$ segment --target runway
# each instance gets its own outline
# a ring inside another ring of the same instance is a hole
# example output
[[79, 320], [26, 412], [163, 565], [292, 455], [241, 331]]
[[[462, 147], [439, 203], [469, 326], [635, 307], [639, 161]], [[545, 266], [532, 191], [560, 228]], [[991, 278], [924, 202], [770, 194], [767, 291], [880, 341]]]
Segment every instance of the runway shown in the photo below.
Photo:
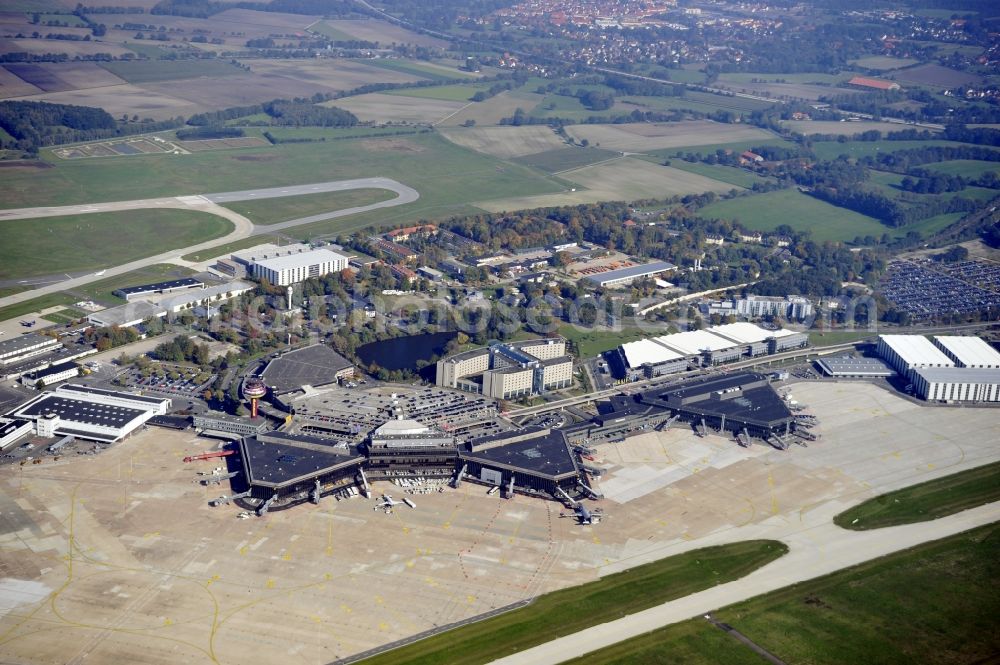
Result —
[[[93, 273], [51, 282], [37, 288], [0, 298], [0, 307], [17, 304], [40, 296], [72, 289], [98, 280], [132, 271], [152, 264], [172, 261], [183, 255], [263, 233], [271, 233], [298, 226], [410, 203], [419, 199], [419, 192], [390, 178], [374, 177], [290, 186], [196, 195], [62, 206], [0, 210], [0, 221], [9, 220], [158, 208], [172, 208], [192, 210], [220, 216], [233, 223], [234, 229], [224, 237], [172, 250]], [[355, 189], [385, 189], [395, 192], [397, 197], [376, 203], [337, 210], [258, 227], [245, 217], [219, 204], [225, 203], [350, 190]]]

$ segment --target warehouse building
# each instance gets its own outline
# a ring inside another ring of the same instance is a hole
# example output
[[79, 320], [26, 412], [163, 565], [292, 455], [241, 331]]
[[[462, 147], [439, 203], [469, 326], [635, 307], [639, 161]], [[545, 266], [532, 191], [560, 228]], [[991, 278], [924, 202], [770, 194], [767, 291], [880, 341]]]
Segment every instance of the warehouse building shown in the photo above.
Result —
[[682, 354], [668, 348], [651, 339], [645, 339], [623, 344], [619, 347], [619, 356], [623, 365], [624, 375], [630, 380], [637, 380], [641, 378], [651, 378], [686, 370], [689, 365], [688, 358]]
[[254, 259], [251, 264], [251, 274], [258, 279], [266, 279], [271, 285], [286, 286], [333, 273], [339, 273], [348, 267], [349, 258], [325, 247], [307, 251], [269, 258]]
[[713, 365], [738, 359], [742, 356], [743, 351], [741, 345], [729, 339], [714, 334], [709, 330], [694, 330], [655, 338], [656, 342], [692, 360], [700, 360], [706, 365]]
[[88, 314], [87, 319], [90, 324], [100, 327], [135, 327], [152, 318], [160, 318], [166, 315], [166, 310], [162, 306], [145, 301], [140, 300], [115, 307], [106, 309], [99, 312]]
[[560, 337], [492, 344], [488, 349], [479, 349], [454, 355], [438, 361], [436, 368], [436, 385], [454, 388], [499, 399], [510, 399], [559, 389], [571, 386], [573, 382], [573, 358], [566, 354], [566, 340]]
[[844, 357], [828, 357], [817, 360], [816, 365], [826, 376], [838, 378], [857, 378], [861, 379], [874, 378], [888, 378], [896, 375], [895, 370], [883, 361], [876, 358], [854, 357], [846, 356]]
[[648, 264], [628, 267], [587, 276], [584, 279], [594, 285], [607, 288], [615, 288], [629, 285], [634, 282], [655, 276], [676, 269], [676, 266], [670, 263], [661, 261]]
[[930, 368], [915, 368], [910, 375], [916, 394], [926, 400], [949, 403], [1000, 402], [1000, 369], [994, 368], [959, 367], [934, 367]]
[[194, 278], [184, 278], [179, 279], [137, 286], [121, 288], [114, 291], [113, 294], [128, 301], [137, 298], [150, 295], [163, 293], [164, 294], [189, 289], [198, 288], [202, 288], [206, 285], [202, 281]]
[[1000, 353], [981, 338], [969, 336], [936, 336], [933, 343], [950, 358], [958, 367], [969, 368], [1000, 368]]
[[62, 347], [61, 343], [55, 338], [35, 333], [0, 340], [0, 366], [7, 366], [17, 364], [34, 357], [57, 350]]
[[877, 353], [891, 365], [904, 377], [912, 379], [911, 372], [916, 369], [954, 367], [955, 363], [938, 348], [925, 337], [918, 335], [879, 335], [879, 340], [877, 346]]
[[170, 400], [99, 389], [75, 384], [62, 385], [54, 391], [43, 393], [17, 408], [11, 415], [15, 418], [34, 421], [37, 434], [44, 437], [64, 436], [68, 435], [83, 439], [106, 443], [116, 442], [128, 436], [156, 415], [165, 415], [171, 404]]

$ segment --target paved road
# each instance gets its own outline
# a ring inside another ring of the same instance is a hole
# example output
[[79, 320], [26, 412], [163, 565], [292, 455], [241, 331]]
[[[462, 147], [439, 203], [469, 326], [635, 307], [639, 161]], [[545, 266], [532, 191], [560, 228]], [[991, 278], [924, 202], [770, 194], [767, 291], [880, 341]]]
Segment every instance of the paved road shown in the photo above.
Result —
[[[158, 208], [178, 208], [218, 215], [232, 222], [235, 228], [224, 237], [185, 247], [172, 250], [93, 273], [54, 281], [34, 289], [0, 298], [0, 308], [44, 295], [76, 288], [86, 284], [158, 263], [171, 262], [183, 255], [263, 233], [270, 233], [297, 226], [409, 203], [420, 198], [417, 191], [392, 179], [376, 177], [292, 186], [200, 195], [160, 198], [66, 206], [0, 210], [0, 222], [6, 219], [19, 219]], [[257, 227], [247, 218], [219, 204], [258, 199], [370, 188], [391, 190], [396, 193], [396, 197], [370, 205], [353, 207], [295, 219], [277, 224]]]
[[802, 522], [769, 521], [728, 530], [718, 538], [699, 539], [696, 544], [684, 544], [665, 549], [660, 556], [670, 556], [692, 548], [758, 538], [780, 539], [791, 547], [788, 554], [739, 580], [724, 584], [561, 638], [495, 661], [493, 665], [546, 665], [584, 656], [593, 651], [665, 626], [709, 613], [713, 610], [803, 581], [816, 578], [866, 561], [1000, 520], [1000, 501], [929, 522], [860, 532], [847, 531], [834, 526], [829, 510], [807, 513]]

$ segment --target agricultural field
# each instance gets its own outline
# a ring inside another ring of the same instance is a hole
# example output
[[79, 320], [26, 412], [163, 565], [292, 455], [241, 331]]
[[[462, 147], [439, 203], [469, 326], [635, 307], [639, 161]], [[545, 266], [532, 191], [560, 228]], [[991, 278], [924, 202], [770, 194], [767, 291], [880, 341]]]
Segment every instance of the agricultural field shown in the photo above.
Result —
[[904, 235], [909, 229], [893, 229], [882, 224], [876, 219], [845, 209], [834, 206], [792, 189], [786, 189], [762, 194], [743, 196], [716, 202], [698, 210], [696, 214], [701, 217], [734, 220], [751, 229], [769, 232], [784, 223], [796, 230], [809, 231], [815, 241], [835, 240], [847, 241], [859, 236], [872, 235], [879, 238], [884, 232], [893, 235]]
[[823, 97], [834, 95], [855, 94], [864, 94], [862, 91], [832, 86], [804, 83], [784, 83], [769, 82], [765, 83], [741, 83], [729, 86], [735, 92], [743, 92], [778, 99], [795, 99], [811, 101], [815, 101]]
[[826, 74], [815, 72], [793, 73], [732, 72], [726, 72], [719, 75], [717, 82], [720, 85], [734, 86], [744, 84], [751, 84], [755, 82], [772, 83], [807, 84], [816, 84], [834, 86], [851, 78], [856, 73], [852, 72], [842, 72], [838, 74]]
[[740, 542], [695, 550], [604, 577], [597, 581], [544, 594], [527, 606], [442, 633], [364, 661], [365, 665], [411, 665], [446, 662], [452, 665], [476, 665], [488, 662], [501, 655], [500, 651], [482, 648], [484, 644], [502, 645], [502, 654], [507, 655], [586, 628], [728, 581], [739, 578], [787, 553], [787, 547], [777, 541]]
[[23, 278], [101, 269], [139, 259], [174, 248], [183, 247], [226, 235], [233, 229], [231, 222], [213, 215], [185, 210], [165, 209], [149, 209], [107, 213], [96, 213], [59, 217], [7, 220], [0, 222], [0, 228], [8, 248], [6, 259], [0, 266], [0, 279]]
[[923, 168], [950, 175], [973, 179], [978, 178], [985, 174], [990, 172], [1000, 175], [1000, 162], [990, 162], [975, 160], [953, 160], [927, 165]]
[[464, 102], [469, 102], [471, 97], [481, 90], [485, 90], [489, 87], [489, 83], [472, 83], [468, 84], [455, 84], [426, 87], [417, 87], [386, 91], [387, 94], [447, 101]]
[[473, 121], [479, 126], [498, 125], [502, 119], [511, 117], [518, 108], [529, 111], [536, 106], [543, 99], [543, 95], [527, 92], [522, 89], [503, 92], [482, 102], [470, 104], [454, 115], [441, 122], [441, 126], [457, 127], [468, 121]]
[[981, 77], [935, 64], [925, 64], [894, 72], [892, 77], [903, 84], [907, 83], [942, 88], [951, 88], [966, 85], [973, 85], [983, 81]]
[[155, 83], [204, 77], [222, 77], [246, 74], [243, 70], [226, 61], [214, 60], [133, 60], [131, 61], [115, 61], [100, 63], [103, 68], [129, 83], [136, 84]]
[[221, 205], [246, 217], [257, 225], [269, 225], [303, 217], [342, 209], [368, 205], [392, 198], [394, 193], [381, 189], [358, 189], [345, 191], [272, 198], [229, 203]]
[[375, 83], [409, 83], [423, 80], [422, 76], [406, 72], [390, 70], [372, 66], [373, 61], [336, 58], [315, 60], [289, 59], [265, 59], [248, 61], [254, 74], [260, 75], [284, 77], [338, 91], [354, 89], [364, 85]]
[[519, 126], [506, 126], [475, 128], [451, 128], [440, 131], [443, 136], [458, 145], [502, 159], [506, 159], [566, 148], [566, 141], [555, 133], [552, 128], [543, 125]]
[[308, 31], [324, 36], [335, 41], [356, 41], [355, 37], [331, 25], [326, 21], [317, 21], [308, 27]]
[[871, 56], [851, 61], [851, 64], [861, 68], [881, 71], [899, 69], [917, 64], [920, 61], [910, 58], [901, 58], [886, 56]]
[[579, 185], [576, 191], [565, 191], [561, 193], [536, 196], [520, 196], [512, 198], [495, 198], [479, 201], [473, 205], [492, 212], [530, 208], [574, 205], [604, 201], [630, 201], [649, 198], [663, 198], [675, 195], [709, 192], [724, 192], [734, 189], [733, 185], [692, 173], [631, 158], [621, 158], [561, 173], [560, 179]]
[[577, 141], [587, 140], [591, 146], [629, 152], [647, 152], [653, 150], [740, 141], [763, 141], [774, 138], [774, 134], [755, 127], [738, 124], [726, 124], [709, 121], [691, 121], [672, 123], [643, 123], [612, 125], [574, 125], [566, 128], [567, 134]]
[[435, 124], [459, 111], [471, 103], [378, 93], [372, 93], [363, 95], [343, 98], [324, 103], [325, 106], [334, 106], [350, 111], [363, 121], [381, 123]]
[[598, 148], [565, 147], [515, 158], [511, 160], [520, 164], [536, 168], [548, 173], [555, 174], [601, 162], [610, 159], [620, 157], [619, 153]]
[[341, 33], [348, 35], [354, 40], [373, 41], [387, 46], [393, 42], [400, 44], [410, 44], [435, 48], [445, 48], [449, 45], [446, 41], [411, 31], [389, 22], [375, 19], [337, 20], [326, 19], [324, 23]]
[[1000, 463], [993, 463], [894, 491], [872, 498], [837, 515], [833, 521], [840, 527], [853, 530], [875, 529], [936, 519], [975, 507], [1000, 500]]
[[[18, 93], [26, 95], [47, 92], [58, 92], [82, 88], [95, 88], [122, 84], [125, 81], [93, 62], [66, 62], [64, 63], [9, 63], [3, 67], [8, 74], [12, 74], [35, 90]], [[2, 96], [15, 96], [5, 92]], [[17, 90], [16, 84], [12, 89]], [[27, 89], [24, 85], [21, 89]]]
[[[0, 38], [0, 54], [15, 53], [26, 53], [30, 55], [43, 55], [48, 53], [65, 54], [70, 61], [78, 57], [96, 56], [100, 54], [108, 54], [114, 57], [120, 57], [127, 54], [132, 53], [130, 49], [106, 42], [35, 39], [22, 38], [6, 39]], [[72, 32], [74, 29], [60, 28], [59, 32]], [[81, 30], [82, 34], [89, 34], [89, 30], [85, 31]]]
[[782, 126], [793, 132], [805, 135], [820, 134], [848, 136], [855, 136], [867, 131], [876, 130], [882, 132], [896, 132], [904, 130], [907, 126], [897, 123], [893, 123], [873, 121], [860, 121], [856, 122], [842, 121], [797, 121], [779, 121]]
[[28, 96], [41, 93], [41, 89], [27, 82], [12, 72], [8, 70], [6, 66], [0, 66], [0, 99], [4, 98]]
[[[889, 663], [960, 663], [989, 662], [1000, 647], [994, 625], [1000, 606], [996, 580], [1000, 570], [995, 552], [1000, 543], [1000, 526], [993, 524], [942, 539], [717, 610], [712, 618], [732, 627], [784, 662], [832, 665], [846, 662]], [[567, 665], [625, 665], [633, 663], [685, 662], [695, 665], [744, 664], [765, 662], [747, 646], [700, 617], [659, 629], [570, 661]]]
[[457, 67], [453, 69], [423, 61], [389, 58], [380, 58], [361, 61], [374, 67], [407, 74], [427, 80], [444, 82], [459, 79], [477, 79], [477, 75], [459, 70]]
[[[43, 93], [23, 98], [36, 101], [97, 107], [102, 108], [115, 117], [138, 115], [142, 118], [151, 118], [155, 120], [162, 120], [180, 116], [187, 116], [220, 106], [209, 107], [173, 96], [130, 84], [121, 84], [107, 87], [71, 90], [59, 92]], [[240, 77], [230, 77], [235, 80]], [[166, 84], [172, 86], [176, 84]]]

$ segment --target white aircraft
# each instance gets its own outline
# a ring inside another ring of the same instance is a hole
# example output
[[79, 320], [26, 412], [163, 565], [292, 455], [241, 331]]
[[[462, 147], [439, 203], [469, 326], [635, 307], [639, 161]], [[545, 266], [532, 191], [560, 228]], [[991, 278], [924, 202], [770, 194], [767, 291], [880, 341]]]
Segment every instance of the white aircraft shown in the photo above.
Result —
[[95, 273], [95, 276], [102, 276], [106, 273], [106, 269], [103, 269]]
[[374, 508], [376, 511], [380, 509], [384, 510], [387, 514], [392, 512], [393, 507], [400, 504], [400, 502], [393, 499], [391, 495], [387, 494], [382, 494], [382, 502], [376, 505]]

